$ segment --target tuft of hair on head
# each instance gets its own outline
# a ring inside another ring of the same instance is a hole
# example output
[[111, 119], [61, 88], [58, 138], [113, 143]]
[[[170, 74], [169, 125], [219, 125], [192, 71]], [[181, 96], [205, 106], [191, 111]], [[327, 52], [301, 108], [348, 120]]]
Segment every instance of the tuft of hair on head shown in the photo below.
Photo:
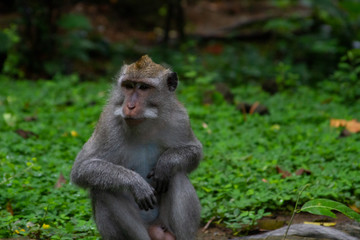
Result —
[[126, 74], [127, 74], [132, 77], [136, 78], [137, 77], [148, 77], [152, 78], [160, 76], [159, 75], [159, 73], [163, 73], [168, 69], [163, 66], [159, 64], [153, 62], [151, 58], [147, 55], [143, 55], [139, 60], [134, 63], [129, 65], [126, 70]]
[[147, 68], [145, 67], [152, 64], [150, 63], [153, 63], [152, 59], [147, 55], [143, 55], [136, 63], [135, 61], [135, 68], [140, 69]]

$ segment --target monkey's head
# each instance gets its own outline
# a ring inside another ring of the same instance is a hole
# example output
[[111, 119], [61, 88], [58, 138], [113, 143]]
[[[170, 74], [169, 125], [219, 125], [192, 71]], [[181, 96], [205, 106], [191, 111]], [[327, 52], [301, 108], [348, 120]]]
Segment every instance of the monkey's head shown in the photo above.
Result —
[[120, 107], [116, 109], [114, 114], [123, 118], [128, 126], [133, 127], [138, 125], [149, 119], [157, 119], [161, 113], [163, 108], [172, 104], [175, 97], [174, 91], [176, 90], [178, 82], [177, 74], [169, 69], [159, 64], [154, 63], [148, 55], [144, 55], [136, 62], [130, 65], [124, 65], [121, 70], [119, 77], [117, 81], [118, 101]]

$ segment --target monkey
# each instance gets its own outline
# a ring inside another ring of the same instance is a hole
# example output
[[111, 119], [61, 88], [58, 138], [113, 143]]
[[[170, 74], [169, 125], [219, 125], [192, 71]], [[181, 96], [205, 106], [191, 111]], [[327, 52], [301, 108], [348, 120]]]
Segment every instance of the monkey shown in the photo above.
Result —
[[[328, 227], [314, 225], [308, 224], [295, 224], [290, 226], [288, 233], [288, 236], [295, 236], [308, 237], [325, 239], [340, 240], [360, 240], [359, 238], [350, 235], [346, 233], [336, 229]], [[279, 229], [265, 233], [257, 235], [237, 238], [232, 240], [253, 239], [262, 239], [273, 236], [284, 236], [286, 232], [288, 227], [286, 226]]]
[[71, 181], [76, 185], [89, 190], [94, 219], [101, 236], [106, 240], [189, 240], [194, 239], [200, 222], [200, 216], [201, 206], [195, 190], [187, 175], [198, 167], [199, 163], [203, 156], [202, 145], [193, 132], [187, 112], [184, 106], [177, 100], [175, 92], [178, 85], [178, 75], [169, 68], [153, 62], [149, 56], [144, 55], [137, 62], [122, 67], [111, 90], [109, 99], [102, 112], [92, 135], [82, 148], [76, 158], [71, 171]]

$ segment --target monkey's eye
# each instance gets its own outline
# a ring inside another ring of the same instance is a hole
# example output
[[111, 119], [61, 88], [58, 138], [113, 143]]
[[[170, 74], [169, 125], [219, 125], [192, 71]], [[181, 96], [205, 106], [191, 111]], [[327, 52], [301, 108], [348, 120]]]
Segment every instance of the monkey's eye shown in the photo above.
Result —
[[141, 90], [147, 90], [151, 88], [151, 86], [146, 84], [140, 83], [142, 84], [139, 84], [138, 88]]
[[122, 86], [129, 90], [130, 89], [134, 89], [135, 85], [134, 83], [129, 81], [126, 81], [122, 83]]

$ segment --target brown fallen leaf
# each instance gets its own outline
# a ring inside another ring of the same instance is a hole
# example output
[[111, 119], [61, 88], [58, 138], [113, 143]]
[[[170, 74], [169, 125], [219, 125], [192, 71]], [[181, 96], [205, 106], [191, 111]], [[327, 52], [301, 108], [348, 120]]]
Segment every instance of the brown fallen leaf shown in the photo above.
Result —
[[224, 48], [222, 44], [216, 43], [214, 44], [208, 45], [208, 46], [204, 48], [204, 51], [211, 54], [216, 55], [218, 55], [222, 53]]
[[360, 122], [354, 119], [349, 121], [342, 119], [330, 119], [330, 126], [335, 127], [345, 127], [348, 131], [352, 133], [356, 133], [360, 132]]
[[253, 103], [251, 106], [250, 111], [249, 109], [249, 114], [253, 114], [259, 105], [260, 104], [257, 100], [257, 102]]
[[33, 132], [24, 130], [22, 129], [17, 129], [15, 132], [20, 136], [25, 139], [29, 138], [29, 137], [33, 136], [37, 137], [38, 135]]
[[59, 177], [54, 187], [56, 189], [60, 188], [64, 185], [62, 184], [66, 184], [67, 181], [66, 180], [62, 173], [60, 173]]
[[340, 138], [349, 137], [352, 133], [346, 129], [343, 129], [340, 134], [339, 137]]
[[282, 169], [278, 166], [276, 166], [276, 168], [277, 172], [281, 174], [282, 178], [286, 178], [291, 176], [291, 173], [287, 171]]
[[360, 132], [360, 122], [358, 122], [355, 120], [350, 120], [352, 121], [348, 121], [346, 127], [347, 130], [353, 133], [357, 133]]
[[297, 175], [310, 175], [312, 172], [309, 170], [302, 168], [300, 169], [299, 169], [294, 173]]
[[358, 213], [360, 213], [360, 209], [354, 204], [353, 205], [349, 205], [349, 207], [353, 210]]
[[335, 127], [345, 127], [347, 122], [346, 120], [340, 119], [330, 119], [330, 126]]
[[267, 107], [263, 105], [262, 106], [259, 102], [255, 102], [254, 104], [247, 103], [245, 102], [241, 102], [243, 103], [239, 103], [236, 107], [238, 111], [239, 110], [244, 114], [250, 114], [258, 113], [258, 114], [263, 116], [264, 115], [269, 115], [270, 113]]
[[35, 116], [27, 116], [29, 117], [25, 117], [24, 120], [24, 121], [29, 122], [33, 121], [37, 121], [38, 118]]
[[10, 213], [13, 217], [14, 214], [13, 209], [11, 203], [11, 201], [8, 201], [6, 205], [6, 211]]

